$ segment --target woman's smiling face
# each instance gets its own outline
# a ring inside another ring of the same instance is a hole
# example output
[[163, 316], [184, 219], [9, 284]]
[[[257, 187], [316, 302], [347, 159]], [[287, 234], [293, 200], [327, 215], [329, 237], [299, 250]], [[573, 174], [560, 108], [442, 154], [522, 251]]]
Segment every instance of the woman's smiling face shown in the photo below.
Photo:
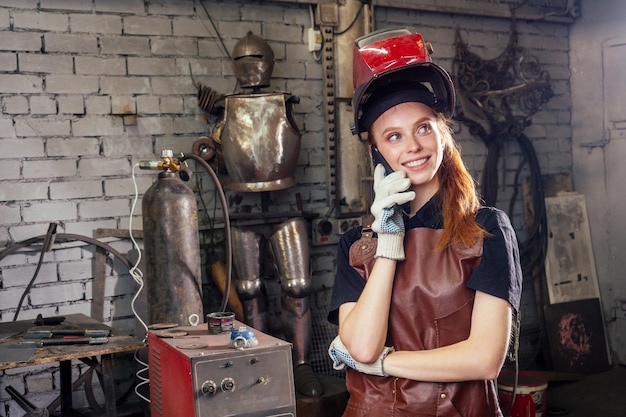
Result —
[[394, 170], [403, 170], [411, 181], [411, 189], [417, 192], [420, 200], [424, 198], [430, 199], [438, 190], [440, 186], [437, 174], [443, 160], [443, 149], [442, 138], [438, 127], [436, 114], [429, 106], [416, 102], [405, 102], [390, 108], [381, 115], [372, 125], [370, 131], [370, 138], [372, 142], [379, 150]]

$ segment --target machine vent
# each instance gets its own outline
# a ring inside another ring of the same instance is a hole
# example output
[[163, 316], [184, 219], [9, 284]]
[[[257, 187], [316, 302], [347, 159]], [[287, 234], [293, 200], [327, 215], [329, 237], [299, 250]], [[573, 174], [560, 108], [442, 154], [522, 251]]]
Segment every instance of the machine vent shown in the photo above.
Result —
[[151, 391], [151, 396], [150, 401], [155, 410], [158, 410], [159, 415], [162, 415], [163, 409], [161, 393], [162, 391], [162, 381], [161, 358], [161, 349], [156, 345], [151, 351], [150, 362], [150, 383], [155, 387]]

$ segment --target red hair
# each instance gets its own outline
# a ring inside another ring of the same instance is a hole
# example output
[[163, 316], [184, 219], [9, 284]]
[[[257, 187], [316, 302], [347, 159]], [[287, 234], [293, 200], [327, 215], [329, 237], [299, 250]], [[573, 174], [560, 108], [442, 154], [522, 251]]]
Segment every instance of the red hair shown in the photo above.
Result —
[[472, 247], [488, 234], [477, 222], [475, 216], [481, 205], [476, 188], [476, 182], [467, 169], [461, 156], [459, 148], [453, 137], [449, 121], [438, 114], [437, 123], [443, 142], [443, 158], [442, 163], [437, 174], [443, 195], [443, 221], [444, 231], [437, 247], [441, 250], [449, 246], [461, 245], [467, 247]]

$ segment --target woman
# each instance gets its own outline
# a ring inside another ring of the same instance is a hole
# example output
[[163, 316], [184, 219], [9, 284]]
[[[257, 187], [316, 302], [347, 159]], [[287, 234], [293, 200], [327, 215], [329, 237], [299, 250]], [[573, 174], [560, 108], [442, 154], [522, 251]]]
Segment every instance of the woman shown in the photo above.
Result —
[[454, 88], [447, 72], [432, 62], [422, 36], [408, 29], [377, 31], [357, 41], [354, 55], [355, 91], [354, 105], [356, 134], [367, 132], [373, 153], [380, 153], [388, 165], [377, 164], [374, 171], [374, 199], [371, 209], [375, 219], [370, 229], [353, 229], [344, 235], [339, 244], [337, 273], [328, 319], [339, 326], [339, 334], [328, 349], [337, 370], [347, 366], [346, 383], [351, 397], [343, 416], [502, 416], [498, 401], [495, 380], [505, 360], [512, 328], [512, 318], [519, 308], [522, 275], [515, 232], [506, 214], [500, 210], [480, 205], [473, 180], [464, 165], [447, 123], [454, 109]]

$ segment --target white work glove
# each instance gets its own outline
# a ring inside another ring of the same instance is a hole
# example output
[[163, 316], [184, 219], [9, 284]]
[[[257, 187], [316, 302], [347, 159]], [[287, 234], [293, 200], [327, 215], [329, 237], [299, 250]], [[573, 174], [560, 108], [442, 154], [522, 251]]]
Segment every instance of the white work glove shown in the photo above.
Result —
[[396, 350], [392, 347], [385, 346], [382, 352], [379, 356], [373, 363], [367, 364], [354, 360], [341, 340], [339, 336], [336, 336], [329, 346], [328, 352], [333, 362], [333, 368], [337, 370], [341, 370], [345, 368], [346, 365], [360, 372], [372, 375], [381, 376], [389, 376], [384, 372], [383, 365], [383, 361], [388, 354]]
[[400, 206], [414, 199], [416, 194], [412, 191], [407, 191], [411, 184], [404, 171], [395, 171], [386, 176], [384, 167], [379, 164], [374, 171], [374, 187], [375, 197], [370, 211], [375, 218], [371, 228], [378, 236], [378, 242], [375, 257], [382, 257], [397, 260], [405, 260], [404, 243], [405, 228]]

